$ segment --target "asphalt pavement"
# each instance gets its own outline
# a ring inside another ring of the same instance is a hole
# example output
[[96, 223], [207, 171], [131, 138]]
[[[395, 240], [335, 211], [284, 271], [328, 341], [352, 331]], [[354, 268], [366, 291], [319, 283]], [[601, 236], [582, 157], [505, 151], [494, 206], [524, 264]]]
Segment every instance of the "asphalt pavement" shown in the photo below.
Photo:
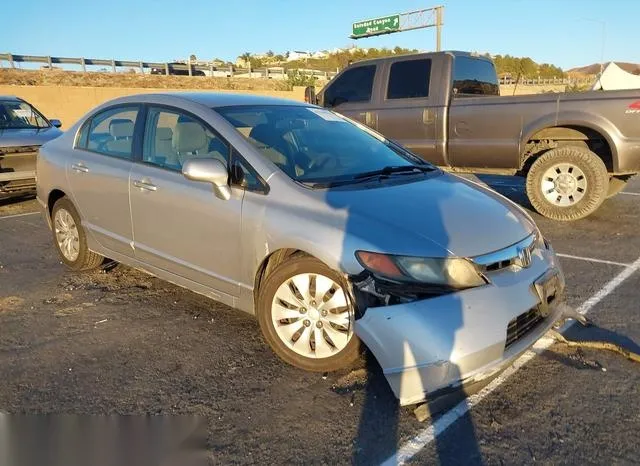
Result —
[[[32, 199], [0, 202], [0, 411], [17, 413], [138, 414], [195, 414], [206, 420], [209, 461], [215, 464], [259, 463], [264, 464], [374, 464], [401, 459], [420, 464], [534, 464], [637, 464], [640, 452], [637, 442], [640, 425], [640, 366], [616, 354], [555, 344], [541, 349], [527, 362], [471, 401], [464, 401], [424, 422], [417, 422], [411, 408], [399, 408], [375, 361], [365, 356], [352, 370], [323, 375], [307, 373], [284, 364], [274, 356], [262, 340], [255, 318], [124, 266], [86, 274], [71, 273], [61, 265], [52, 246], [50, 234]], [[614, 341], [636, 352], [640, 351], [640, 272], [634, 267], [640, 257], [640, 179], [633, 179], [623, 194], [609, 200], [592, 216], [574, 223], [556, 223], [531, 213], [560, 256], [567, 280], [567, 300], [572, 306], [587, 308], [595, 326], [585, 328], [575, 325], [565, 332], [570, 339]], [[518, 178], [481, 176], [481, 180], [530, 209]]]

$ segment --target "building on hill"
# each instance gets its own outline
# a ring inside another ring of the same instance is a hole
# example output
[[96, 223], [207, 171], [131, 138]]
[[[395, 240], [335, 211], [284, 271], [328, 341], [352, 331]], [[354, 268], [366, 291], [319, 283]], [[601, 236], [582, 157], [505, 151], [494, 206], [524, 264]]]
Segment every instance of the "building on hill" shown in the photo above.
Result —
[[288, 51], [287, 61], [292, 61], [308, 59], [313, 57], [312, 53], [308, 51]]

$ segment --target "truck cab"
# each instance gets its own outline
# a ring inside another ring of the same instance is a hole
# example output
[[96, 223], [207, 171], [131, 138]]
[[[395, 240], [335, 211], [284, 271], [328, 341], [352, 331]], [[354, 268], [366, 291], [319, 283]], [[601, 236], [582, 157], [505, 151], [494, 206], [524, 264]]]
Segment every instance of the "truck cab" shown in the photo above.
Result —
[[553, 219], [567, 221], [583, 218], [595, 211], [605, 200], [621, 191], [630, 177], [640, 172], [640, 113], [628, 110], [640, 104], [640, 90], [607, 91], [568, 93], [548, 93], [501, 97], [497, 74], [491, 58], [473, 53], [454, 51], [393, 56], [357, 62], [344, 69], [315, 96], [309, 91], [307, 100], [362, 122], [432, 163], [453, 171], [525, 176], [527, 194], [534, 208], [541, 214]]
[[430, 162], [442, 166], [447, 166], [448, 112], [450, 100], [467, 96], [499, 95], [499, 87], [494, 65], [489, 59], [463, 52], [406, 55], [363, 61], [350, 66], [332, 80], [327, 87], [318, 93], [317, 100], [318, 104], [360, 121], [403, 145]]

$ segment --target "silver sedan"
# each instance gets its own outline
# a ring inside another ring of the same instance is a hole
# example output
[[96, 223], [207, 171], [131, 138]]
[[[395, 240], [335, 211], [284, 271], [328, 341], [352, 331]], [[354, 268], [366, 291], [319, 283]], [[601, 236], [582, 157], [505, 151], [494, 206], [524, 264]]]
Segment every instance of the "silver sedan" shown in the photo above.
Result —
[[76, 271], [100, 267], [106, 256], [257, 316], [265, 340], [282, 360], [306, 370], [327, 371], [347, 366], [358, 357], [363, 342], [376, 357], [401, 404], [419, 403], [427, 394], [491, 376], [528, 348], [559, 318], [564, 279], [552, 248], [525, 212], [498, 194], [473, 183], [445, 173], [358, 122], [309, 104], [255, 96], [207, 93], [136, 95], [113, 100], [91, 111], [62, 136], [42, 147], [37, 168], [38, 196], [63, 263]]

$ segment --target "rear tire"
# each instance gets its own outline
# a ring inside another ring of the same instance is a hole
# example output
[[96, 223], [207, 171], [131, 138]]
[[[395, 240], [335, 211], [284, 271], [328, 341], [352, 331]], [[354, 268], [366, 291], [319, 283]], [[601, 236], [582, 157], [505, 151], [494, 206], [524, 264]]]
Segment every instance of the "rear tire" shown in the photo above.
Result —
[[276, 354], [287, 363], [308, 371], [332, 371], [350, 366], [360, 355], [360, 342], [354, 331], [355, 310], [343, 277], [315, 258], [303, 256], [291, 259], [278, 266], [266, 278], [260, 288], [257, 303], [257, 316], [264, 338]]
[[574, 221], [585, 217], [597, 210], [606, 197], [609, 185], [609, 178], [605, 164], [596, 154], [584, 148], [572, 146], [564, 146], [547, 151], [533, 163], [527, 175], [526, 184], [526, 189], [530, 202], [537, 212], [548, 218], [561, 221]]
[[53, 207], [51, 216], [52, 224], [52, 232], [54, 243], [62, 261], [66, 266], [73, 270], [78, 271], [90, 270], [98, 267], [103, 263], [104, 257], [97, 254], [88, 249], [86, 234], [81, 225], [80, 217], [72, 202], [68, 198], [64, 197], [55, 202]]

